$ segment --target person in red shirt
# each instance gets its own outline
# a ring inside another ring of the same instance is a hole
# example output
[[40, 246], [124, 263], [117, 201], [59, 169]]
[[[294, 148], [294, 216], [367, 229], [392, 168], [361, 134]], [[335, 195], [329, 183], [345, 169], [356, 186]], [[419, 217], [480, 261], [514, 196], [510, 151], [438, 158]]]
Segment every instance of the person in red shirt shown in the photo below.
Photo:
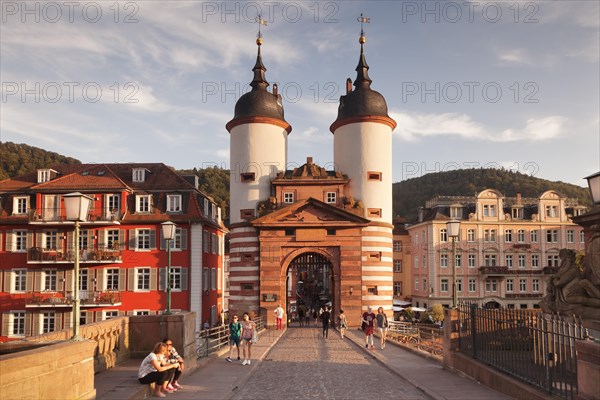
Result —
[[370, 344], [372, 350], [374, 350], [374, 342], [373, 335], [374, 327], [376, 316], [372, 311], [372, 307], [368, 306], [366, 312], [362, 316], [362, 326], [364, 327], [365, 339], [366, 344], [365, 345], [366, 348], [369, 348], [369, 340]]

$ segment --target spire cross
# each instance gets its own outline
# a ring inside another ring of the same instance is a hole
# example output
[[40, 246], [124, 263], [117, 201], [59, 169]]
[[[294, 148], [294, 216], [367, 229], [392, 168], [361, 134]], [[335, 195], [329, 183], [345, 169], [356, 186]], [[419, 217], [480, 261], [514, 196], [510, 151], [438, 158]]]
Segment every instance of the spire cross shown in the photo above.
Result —
[[261, 25], [267, 26], [267, 21], [261, 18], [261, 14], [260, 14], [255, 18], [255, 22], [259, 23], [258, 24], [258, 31], [257, 38], [262, 38], [261, 29]]
[[361, 23], [361, 36], [364, 36], [363, 24], [366, 23], [370, 23], [370, 19], [369, 17], [365, 17], [364, 18], [363, 13], [361, 13], [360, 17], [357, 18], [357, 21]]

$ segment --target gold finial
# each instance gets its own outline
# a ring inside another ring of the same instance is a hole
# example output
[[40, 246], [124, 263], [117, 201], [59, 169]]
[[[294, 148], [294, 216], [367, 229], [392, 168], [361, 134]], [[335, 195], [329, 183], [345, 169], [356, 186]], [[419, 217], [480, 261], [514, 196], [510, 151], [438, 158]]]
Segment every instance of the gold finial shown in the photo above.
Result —
[[261, 17], [260, 13], [255, 19], [255, 20], [258, 24], [258, 31], [256, 43], [259, 46], [263, 45], [262, 44], [262, 42], [261, 25], [267, 26], [267, 21], [261, 18]]
[[364, 18], [363, 13], [361, 13], [360, 17], [357, 18], [357, 21], [361, 23], [361, 33], [359, 38], [359, 42], [360, 44], [364, 44], [366, 42], [366, 38], [364, 34], [363, 25], [365, 23], [370, 23], [370, 19], [369, 17], [365, 17]]

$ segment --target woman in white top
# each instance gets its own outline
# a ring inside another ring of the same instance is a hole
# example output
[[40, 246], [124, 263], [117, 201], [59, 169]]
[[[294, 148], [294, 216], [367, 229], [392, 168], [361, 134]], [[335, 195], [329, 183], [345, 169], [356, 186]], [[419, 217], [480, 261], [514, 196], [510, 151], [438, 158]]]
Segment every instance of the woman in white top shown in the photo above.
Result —
[[156, 397], [166, 397], [164, 393], [171, 393], [174, 391], [167, 388], [167, 386], [174, 373], [176, 368], [179, 368], [179, 363], [167, 364], [163, 365], [163, 361], [167, 351], [167, 345], [162, 342], [158, 342], [154, 347], [153, 351], [142, 361], [138, 373], [138, 378], [141, 384], [148, 384], [155, 383], [155, 387], [153, 395]]
[[[256, 324], [252, 321], [251, 321], [248, 312], [243, 314], [242, 328], [242, 332], [241, 336], [242, 340], [242, 346], [244, 359], [241, 365], [247, 365], [251, 364], [251, 349], [256, 328]], [[248, 354], [248, 358], [246, 358], [246, 349]]]

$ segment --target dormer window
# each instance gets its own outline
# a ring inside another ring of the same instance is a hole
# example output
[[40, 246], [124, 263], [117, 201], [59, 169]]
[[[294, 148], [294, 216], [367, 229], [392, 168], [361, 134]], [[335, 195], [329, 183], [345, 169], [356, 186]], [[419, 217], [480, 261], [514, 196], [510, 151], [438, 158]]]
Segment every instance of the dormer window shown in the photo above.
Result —
[[37, 178], [37, 183], [41, 183], [48, 182], [53, 178], [53, 174], [57, 174], [57, 171], [50, 169], [41, 169], [37, 170], [38, 175]]
[[167, 212], [181, 212], [182, 210], [182, 200], [181, 195], [177, 194], [178, 195], [167, 195]]
[[283, 195], [283, 203], [287, 204], [291, 204], [294, 203], [294, 193], [292, 192], [284, 192]]
[[457, 206], [451, 206], [450, 209], [450, 218], [453, 219], [461, 219], [462, 217], [462, 208]]
[[132, 172], [132, 181], [134, 182], [141, 183], [145, 181], [145, 176], [147, 169], [145, 168], [134, 168]]
[[149, 213], [151, 208], [151, 195], [137, 195], [136, 198], [136, 212], [139, 213]]
[[496, 215], [496, 206], [494, 205], [483, 205], [483, 216], [486, 217], [495, 217]]
[[546, 217], [553, 218], [559, 217], [558, 216], [558, 207], [556, 206], [547, 206], [545, 207], [546, 213]]
[[516, 207], [512, 208], [512, 219], [518, 220], [522, 220], [523, 218], [523, 208], [521, 207]]

